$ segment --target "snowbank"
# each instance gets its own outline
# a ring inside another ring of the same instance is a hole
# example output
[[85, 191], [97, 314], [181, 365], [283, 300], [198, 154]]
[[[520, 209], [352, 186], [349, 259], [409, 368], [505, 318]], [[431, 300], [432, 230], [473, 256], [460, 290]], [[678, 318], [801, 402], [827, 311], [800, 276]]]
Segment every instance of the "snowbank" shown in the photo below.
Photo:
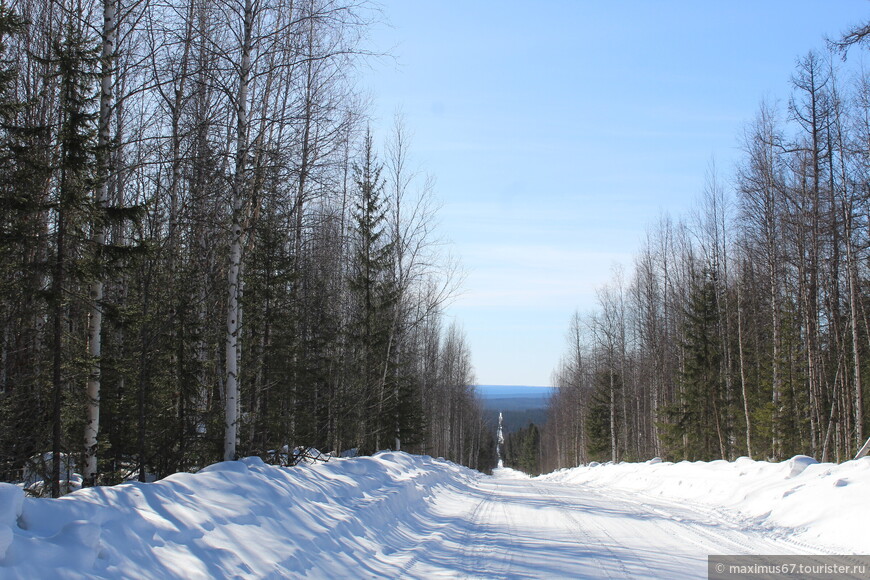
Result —
[[157, 482], [84, 489], [55, 500], [25, 498], [18, 487], [0, 483], [0, 578], [139, 578], [184, 579], [237, 577], [299, 577], [330, 578], [390, 573], [385, 566], [366, 572], [368, 566], [377, 565], [377, 556], [392, 544], [406, 542], [416, 517], [426, 518], [428, 494], [440, 487], [462, 488], [479, 475], [448, 462], [398, 453], [382, 453], [375, 456], [333, 460], [328, 463], [285, 468], [266, 465], [258, 458], [215, 464], [195, 474], [179, 473]]
[[672, 463], [655, 460], [646, 463], [592, 464], [544, 475], [541, 479], [592, 487], [606, 493], [630, 492], [639, 498], [658, 498], [707, 507], [718, 517], [746, 519], [748, 524], [771, 528], [784, 528], [779, 532], [809, 546], [822, 546], [834, 552], [864, 554], [870, 552], [870, 535], [866, 532], [870, 516], [870, 457], [838, 464], [820, 463], [807, 456], [797, 456], [789, 460], [778, 463], [755, 461], [744, 457], [732, 462], [721, 461]]
[[[389, 452], [376, 455], [287, 468], [267, 465], [257, 458], [215, 464], [195, 474], [176, 474], [158, 482], [83, 489], [58, 499], [26, 498], [19, 487], [0, 483], [0, 578], [151, 578], [158, 579], [403, 577], [421, 553], [433, 554], [424, 564], [447, 574], [481, 572], [486, 551], [501, 538], [517, 541], [484, 525], [495, 520], [508, 531], [520, 518], [531, 526], [522, 533], [548, 528], [534, 517], [565, 515], [568, 527], [550, 526], [573, 535], [596, 528], [567, 507], [566, 498], [588, 493], [638, 508], [606, 513], [627, 515], [617, 530], [635, 530], [637, 514], [667, 510], [675, 521], [684, 505], [699, 506], [702, 519], [737, 523], [732, 528], [761, 530], [755, 537], [786, 537], [799, 552], [805, 546], [808, 552], [867, 553], [870, 549], [866, 526], [870, 516], [870, 458], [840, 464], [820, 464], [805, 456], [780, 463], [758, 462], [743, 458], [734, 462], [613, 464], [578, 467], [533, 479], [509, 469], [496, 469], [494, 480], [442, 460]], [[529, 546], [542, 553], [565, 556], [558, 538], [544, 537]], [[519, 504], [520, 492], [538, 493], [533, 504]], [[477, 533], [484, 533], [479, 548], [463, 550]], [[591, 546], [582, 553], [617, 554], [611, 549]], [[572, 487], [571, 494], [557, 493], [561, 486]], [[542, 479], [553, 485], [535, 487]], [[505, 497], [491, 497], [498, 490]]]

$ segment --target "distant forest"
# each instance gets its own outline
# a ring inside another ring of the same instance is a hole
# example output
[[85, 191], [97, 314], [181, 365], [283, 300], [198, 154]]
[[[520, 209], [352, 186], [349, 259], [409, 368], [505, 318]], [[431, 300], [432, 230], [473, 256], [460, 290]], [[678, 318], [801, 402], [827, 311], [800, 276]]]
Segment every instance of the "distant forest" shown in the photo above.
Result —
[[366, 99], [355, 85], [358, 71], [372, 55], [362, 40], [378, 14], [365, 2], [338, 0], [167, 0], [18, 0], [0, 4], [0, 373], [0, 480], [14, 480], [27, 471], [41, 474], [56, 497], [67, 486], [65, 468], [73, 460], [86, 485], [158, 477], [250, 453], [276, 458], [284, 448], [315, 446], [323, 451], [398, 449], [430, 453], [475, 467], [492, 464], [493, 441], [473, 392], [470, 355], [461, 329], [445, 326], [442, 308], [458, 283], [457, 267], [433, 230], [435, 207], [431, 181], [410, 169], [408, 136], [399, 120], [381, 148], [368, 128]]
[[558, 389], [541, 435], [543, 471], [594, 460], [643, 460], [658, 456], [674, 460], [732, 459], [741, 456], [777, 460], [804, 453], [826, 462], [851, 459], [870, 434], [867, 409], [867, 384], [870, 379], [870, 83], [865, 68], [846, 57], [866, 55], [870, 29], [864, 25], [830, 46], [829, 53], [812, 52], [798, 59], [791, 77], [792, 91], [782, 102], [764, 102], [742, 136], [742, 162], [725, 178], [711, 166], [697, 210], [678, 219], [666, 215], [650, 228], [627, 277], [618, 267], [610, 283], [598, 290], [596, 311], [573, 316], [568, 331], [568, 347], [553, 379]]

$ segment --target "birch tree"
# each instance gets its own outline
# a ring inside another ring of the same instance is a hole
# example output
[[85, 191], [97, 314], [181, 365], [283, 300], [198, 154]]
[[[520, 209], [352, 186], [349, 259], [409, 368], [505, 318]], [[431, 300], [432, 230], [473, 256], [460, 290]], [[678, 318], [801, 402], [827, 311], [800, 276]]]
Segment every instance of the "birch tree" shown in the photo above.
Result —
[[[109, 159], [111, 143], [111, 126], [114, 76], [116, 68], [115, 62], [116, 24], [116, 0], [103, 0], [103, 27], [101, 32], [102, 42], [99, 77], [100, 89], [99, 111], [98, 115], [95, 204], [99, 208], [105, 207], [109, 200]], [[88, 351], [91, 367], [87, 383], [87, 420], [84, 437], [85, 453], [84, 480], [95, 485], [98, 472], [97, 459], [97, 440], [99, 429], [102, 342], [102, 330], [104, 286], [102, 274], [98, 274], [90, 285], [90, 297], [91, 305], [88, 328]], [[92, 226], [92, 242], [98, 254], [107, 241], [102, 219], [96, 219]]]

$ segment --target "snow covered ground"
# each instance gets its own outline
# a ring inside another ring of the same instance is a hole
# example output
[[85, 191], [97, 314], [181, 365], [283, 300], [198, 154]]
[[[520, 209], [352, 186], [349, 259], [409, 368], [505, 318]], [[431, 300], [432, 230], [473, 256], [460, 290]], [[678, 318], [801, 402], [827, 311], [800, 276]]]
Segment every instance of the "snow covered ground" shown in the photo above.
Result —
[[810, 457], [797, 456], [781, 463], [754, 461], [744, 457], [732, 462], [723, 461], [666, 463], [655, 461], [637, 464], [630, 463], [595, 465], [565, 470], [541, 477], [546, 481], [591, 488], [630, 501], [642, 501], [652, 508], [658, 502], [692, 507], [695, 512], [708, 514], [714, 520], [735, 522], [747, 529], [757, 529], [773, 537], [781, 537], [804, 550], [832, 554], [870, 554], [870, 534], [867, 529], [870, 516], [870, 457], [841, 464], [818, 463]]
[[487, 477], [442, 460], [397, 453], [286, 468], [272, 467], [255, 458], [216, 464], [195, 474], [177, 474], [155, 483], [84, 489], [57, 500], [24, 498], [20, 488], [0, 483], [0, 578], [419, 578], [663, 578], [705, 578], [707, 554], [819, 554], [870, 553], [870, 538], [861, 528], [870, 518], [870, 458], [838, 465], [818, 464], [806, 457], [775, 464], [742, 459], [735, 462], [618, 464], [581, 467], [535, 478], [504, 468]]

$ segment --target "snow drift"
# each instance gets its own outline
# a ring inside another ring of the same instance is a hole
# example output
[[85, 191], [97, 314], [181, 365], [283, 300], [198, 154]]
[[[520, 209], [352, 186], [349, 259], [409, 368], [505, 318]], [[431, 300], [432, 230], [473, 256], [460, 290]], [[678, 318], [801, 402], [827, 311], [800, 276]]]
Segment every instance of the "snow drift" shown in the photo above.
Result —
[[258, 457], [215, 464], [195, 474], [180, 473], [151, 484], [130, 483], [116, 486], [83, 489], [56, 500], [25, 498], [18, 487], [0, 483], [0, 578], [151, 578], [180, 579], [248, 577], [281, 578], [307, 576], [326, 578], [390, 574], [390, 566], [378, 564], [378, 555], [392, 544], [407, 544], [405, 534], [413, 536], [415, 519], [428, 517], [427, 497], [443, 486], [463, 487], [476, 476], [471, 471], [446, 462], [399, 453], [382, 453], [376, 456], [332, 461], [328, 463], [285, 468], [266, 465]]
[[654, 497], [709, 508], [712, 516], [724, 519], [744, 519], [748, 524], [770, 528], [771, 534], [783, 534], [812, 548], [840, 554], [866, 554], [870, 549], [870, 535], [866, 532], [870, 515], [870, 457], [838, 464], [820, 463], [807, 456], [796, 456], [789, 460], [778, 463], [755, 461], [745, 457], [733, 461], [689, 462], [669, 463], [657, 459], [644, 463], [595, 464], [560, 471], [540, 477], [545, 480], [604, 489], [611, 493], [631, 493], [635, 498]]
[[[487, 477], [442, 460], [387, 452], [376, 455], [287, 468], [267, 465], [257, 458], [215, 464], [195, 474], [177, 474], [154, 483], [82, 489], [60, 499], [27, 499], [19, 487], [0, 483], [0, 578], [275, 578], [400, 577], [409, 570], [411, 553], [435, 553], [448, 538], [456, 546], [472, 540], [478, 528], [469, 524], [475, 508], [493, 494], [480, 490]], [[870, 547], [864, 527], [870, 516], [870, 458], [838, 465], [816, 463], [811, 458], [799, 457], [776, 464], [741, 459], [734, 462], [615, 464], [580, 467], [532, 479], [582, 491], [583, 486], [644, 505], [644, 498], [700, 505], [712, 519], [721, 518], [753, 528], [768, 527], [771, 535], [787, 535], [818, 552], [866, 553]], [[450, 550], [439, 551], [439, 570], [451, 571]], [[543, 507], [555, 498], [540, 496], [538, 513], [548, 513]], [[500, 498], [500, 509], [509, 509], [510, 497]], [[521, 477], [507, 470], [500, 470], [499, 477]]]

